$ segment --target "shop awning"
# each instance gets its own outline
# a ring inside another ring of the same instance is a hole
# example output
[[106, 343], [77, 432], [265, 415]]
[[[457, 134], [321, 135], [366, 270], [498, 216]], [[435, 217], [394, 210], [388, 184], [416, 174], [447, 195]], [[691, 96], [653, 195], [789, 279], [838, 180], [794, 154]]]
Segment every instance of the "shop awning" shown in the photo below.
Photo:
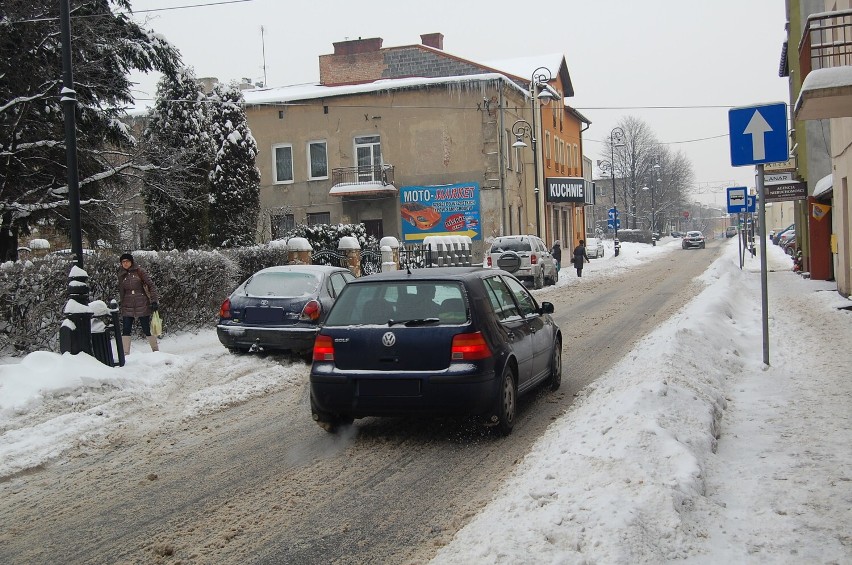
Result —
[[398, 195], [398, 189], [393, 185], [375, 181], [376, 182], [353, 183], [342, 183], [334, 185], [329, 192], [329, 196], [394, 196]]
[[829, 174], [819, 180], [816, 184], [814, 188], [813, 197], [816, 198], [824, 197], [833, 190], [833, 178], [832, 174]]

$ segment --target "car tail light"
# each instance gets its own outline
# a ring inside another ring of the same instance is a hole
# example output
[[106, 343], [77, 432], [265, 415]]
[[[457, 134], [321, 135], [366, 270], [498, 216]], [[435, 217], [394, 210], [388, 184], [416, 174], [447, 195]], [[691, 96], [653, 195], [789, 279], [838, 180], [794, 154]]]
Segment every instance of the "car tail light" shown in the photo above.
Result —
[[334, 347], [332, 338], [330, 336], [322, 335], [318, 335], [315, 340], [312, 357], [313, 361], [334, 361]]
[[310, 300], [304, 307], [301, 313], [300, 318], [302, 320], [308, 320], [315, 321], [319, 319], [321, 312], [321, 307], [320, 303], [316, 300]]
[[478, 360], [490, 357], [492, 354], [480, 331], [475, 333], [459, 334], [455, 335], [453, 339], [451, 351], [451, 360], [455, 361], [466, 360]]
[[488, 268], [491, 268], [492, 266], [492, 259], [490, 255], [487, 258], [487, 264]]
[[219, 316], [221, 318], [227, 319], [231, 318], [231, 303], [229, 298], [226, 298], [220, 307]]
[[533, 253], [530, 257], [530, 263], [533, 265], [537, 264], [538, 259], [537, 255]]

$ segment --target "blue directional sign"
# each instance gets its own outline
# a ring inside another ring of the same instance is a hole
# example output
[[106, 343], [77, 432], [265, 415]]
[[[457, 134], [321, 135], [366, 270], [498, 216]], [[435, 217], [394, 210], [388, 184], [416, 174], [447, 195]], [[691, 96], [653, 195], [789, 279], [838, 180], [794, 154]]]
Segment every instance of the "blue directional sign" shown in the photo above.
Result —
[[756, 211], [756, 196], [754, 195], [749, 195], [747, 198], [747, 203], [746, 212], [749, 213], [755, 213]]
[[[620, 229], [621, 225], [620, 219], [614, 221], [612, 219], [608, 220], [607, 225], [609, 229]], [[615, 221], [615, 226], [614, 224]]]
[[616, 209], [615, 208], [611, 208], [609, 209], [608, 210], [608, 216], [609, 220], [612, 220], [618, 217], [618, 213]]
[[732, 166], [744, 166], [787, 161], [789, 157], [787, 119], [787, 106], [784, 102], [766, 105], [735, 108], [729, 110], [729, 133]]

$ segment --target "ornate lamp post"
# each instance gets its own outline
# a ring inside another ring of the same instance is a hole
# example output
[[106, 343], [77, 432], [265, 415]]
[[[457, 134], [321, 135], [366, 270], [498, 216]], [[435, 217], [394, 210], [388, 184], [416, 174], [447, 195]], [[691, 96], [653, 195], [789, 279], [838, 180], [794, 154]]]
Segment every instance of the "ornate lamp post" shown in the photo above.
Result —
[[615, 127], [611, 132], [610, 138], [611, 158], [610, 162], [599, 160], [597, 163], [603, 174], [607, 172], [611, 175], [612, 187], [613, 211], [612, 224], [614, 231], [614, 255], [618, 257], [620, 250], [620, 243], [618, 239], [618, 225], [619, 221], [617, 208], [615, 174], [614, 159], [614, 147], [624, 147], [624, 133], [623, 129], [619, 127]]
[[[654, 236], [655, 231], [655, 187], [661, 180], [659, 177], [659, 172], [660, 166], [656, 161], [652, 168], [654, 171], [654, 177], [652, 177], [652, 181], [650, 189], [648, 186], [643, 187], [643, 190], [650, 190], [651, 199], [651, 232], [652, 246], [656, 246], [656, 240]], [[657, 180], [654, 180], [655, 176]]]
[[[540, 217], [540, 193], [539, 184], [538, 151], [535, 140], [537, 134], [541, 129], [540, 106], [545, 105], [550, 101], [559, 98], [546, 86], [552, 79], [552, 74], [549, 68], [543, 66], [535, 69], [531, 75], [530, 88], [530, 94], [533, 118], [532, 127], [532, 136], [534, 159], [535, 179], [534, 188], [535, 204], [536, 226], [536, 235], [541, 238]], [[536, 100], [539, 100], [539, 109], [536, 108]], [[535, 123], [538, 117], [538, 124]]]
[[513, 148], [527, 147], [527, 145], [523, 140], [524, 136], [530, 138], [533, 155], [534, 175], [535, 212], [536, 216], [536, 235], [540, 237], [539, 232], [539, 228], [540, 214], [538, 196], [539, 198], [538, 173], [537, 144], [533, 126], [525, 120], [519, 119], [512, 125], [512, 132], [515, 136], [516, 140], [512, 145]]

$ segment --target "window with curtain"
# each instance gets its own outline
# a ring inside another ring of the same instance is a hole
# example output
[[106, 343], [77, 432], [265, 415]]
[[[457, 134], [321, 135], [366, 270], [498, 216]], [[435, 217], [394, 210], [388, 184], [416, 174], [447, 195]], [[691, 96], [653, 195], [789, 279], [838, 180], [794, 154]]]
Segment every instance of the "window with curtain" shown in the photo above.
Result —
[[312, 141], [308, 143], [308, 152], [309, 180], [328, 178], [327, 145], [326, 141]]
[[293, 169], [292, 146], [289, 144], [281, 144], [273, 146], [274, 178], [273, 182], [277, 184], [292, 183], [294, 179], [293, 174]]
[[330, 224], [330, 212], [322, 212], [320, 213], [307, 213], [307, 225], [325, 225]]

